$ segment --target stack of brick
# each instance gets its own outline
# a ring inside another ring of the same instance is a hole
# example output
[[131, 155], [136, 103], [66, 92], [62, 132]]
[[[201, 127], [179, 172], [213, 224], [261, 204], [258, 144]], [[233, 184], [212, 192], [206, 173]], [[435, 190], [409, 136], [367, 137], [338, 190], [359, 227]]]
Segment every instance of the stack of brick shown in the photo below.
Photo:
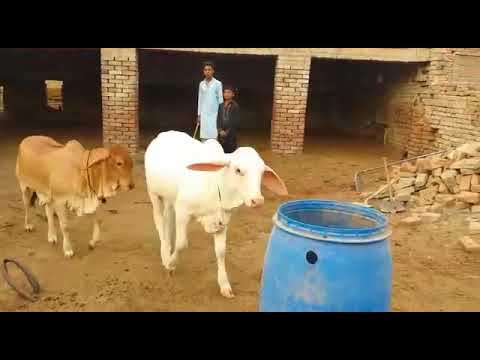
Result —
[[[480, 143], [468, 143], [460, 146], [454, 150], [434, 157], [419, 159], [414, 162], [405, 162], [400, 166], [392, 167], [391, 174], [394, 180], [393, 190], [395, 200], [408, 203], [413, 215], [407, 217], [402, 220], [403, 224], [413, 225], [428, 222], [434, 222], [440, 219], [442, 212], [447, 209], [468, 214], [468, 235], [461, 237], [460, 242], [467, 252], [480, 251]], [[388, 192], [383, 192], [377, 198], [384, 198], [389, 196]]]
[[[476, 206], [480, 208], [480, 143], [472, 143], [462, 145], [453, 151], [427, 158], [419, 159], [414, 162], [405, 162], [401, 166], [391, 167], [391, 177], [396, 180], [392, 187], [395, 200], [407, 203], [413, 207], [420, 207], [428, 211], [434, 211], [449, 207], [460, 209], [469, 209]], [[388, 196], [388, 191], [383, 191], [377, 198], [384, 198]]]

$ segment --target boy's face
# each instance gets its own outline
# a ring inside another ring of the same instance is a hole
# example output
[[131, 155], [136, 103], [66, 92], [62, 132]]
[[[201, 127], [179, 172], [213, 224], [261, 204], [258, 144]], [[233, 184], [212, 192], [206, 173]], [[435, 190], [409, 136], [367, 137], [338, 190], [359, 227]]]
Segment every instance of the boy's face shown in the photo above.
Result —
[[225, 91], [224, 89], [223, 95], [225, 100], [230, 100], [234, 97], [234, 93], [230, 89], [226, 89]]
[[207, 65], [208, 66], [205, 66], [203, 70], [203, 75], [204, 73], [205, 78], [209, 79], [213, 77], [214, 71], [214, 70], [211, 66]]

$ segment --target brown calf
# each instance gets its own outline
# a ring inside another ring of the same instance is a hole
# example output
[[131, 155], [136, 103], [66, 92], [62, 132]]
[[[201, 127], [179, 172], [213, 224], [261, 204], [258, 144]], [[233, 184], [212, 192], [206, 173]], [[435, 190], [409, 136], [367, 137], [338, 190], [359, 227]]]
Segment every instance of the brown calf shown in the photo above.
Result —
[[[67, 220], [68, 210], [74, 211], [79, 216], [86, 214], [96, 214], [97, 207], [108, 198], [114, 196], [120, 191], [132, 190], [134, 186], [132, 175], [133, 162], [126, 148], [116, 145], [109, 149], [103, 148], [97, 148], [87, 151], [77, 140], [72, 140], [63, 145], [46, 136], [33, 136], [25, 138], [20, 144], [16, 164], [16, 175], [21, 189], [25, 212], [25, 228], [28, 232], [33, 230], [33, 226], [30, 221], [29, 209], [38, 197], [40, 205], [44, 205], [48, 222], [48, 241], [54, 245], [57, 241], [57, 236], [53, 215], [57, 214], [63, 235], [63, 248], [65, 256], [69, 258], [74, 254], [70, 241]], [[100, 237], [100, 229], [101, 221], [95, 216], [93, 236], [89, 244], [90, 248], [94, 248]]]

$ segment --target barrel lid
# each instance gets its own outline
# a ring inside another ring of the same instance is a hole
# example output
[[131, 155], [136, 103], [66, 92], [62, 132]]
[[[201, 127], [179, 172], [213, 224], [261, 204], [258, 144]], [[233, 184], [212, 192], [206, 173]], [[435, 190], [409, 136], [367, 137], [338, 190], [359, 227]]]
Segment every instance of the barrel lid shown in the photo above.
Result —
[[288, 232], [318, 240], [349, 243], [365, 243], [383, 240], [391, 234], [386, 216], [377, 210], [363, 206], [349, 203], [330, 200], [310, 199], [292, 201], [282, 204], [275, 215], [274, 220], [277, 226]]

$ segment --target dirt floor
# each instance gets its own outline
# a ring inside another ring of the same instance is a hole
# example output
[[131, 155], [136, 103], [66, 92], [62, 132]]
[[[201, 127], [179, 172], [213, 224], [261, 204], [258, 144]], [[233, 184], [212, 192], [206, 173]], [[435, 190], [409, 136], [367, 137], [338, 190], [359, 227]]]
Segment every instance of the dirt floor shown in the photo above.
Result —
[[[19, 132], [6, 138], [3, 134], [0, 156], [0, 258], [14, 258], [28, 265], [39, 278], [42, 288], [41, 299], [33, 304], [21, 299], [1, 280], [0, 285], [0, 311], [257, 311], [261, 273], [265, 250], [272, 225], [271, 217], [282, 200], [265, 190], [266, 204], [260, 209], [240, 208], [233, 217], [229, 232], [226, 259], [227, 269], [236, 297], [231, 301], [220, 296], [216, 280], [216, 264], [212, 239], [195, 223], [191, 223], [189, 233], [190, 247], [184, 252], [174, 277], [169, 277], [161, 265], [158, 236], [155, 230], [144, 179], [143, 163], [139, 156], [135, 170], [136, 186], [134, 191], [120, 195], [106, 204], [107, 210], [117, 210], [105, 218], [103, 240], [94, 251], [87, 249], [92, 229], [90, 218], [74, 218], [73, 239], [76, 255], [72, 260], [64, 259], [60, 244], [53, 248], [47, 241], [47, 229], [42, 210], [36, 208], [35, 233], [26, 233], [23, 228], [23, 207], [14, 174], [16, 147], [22, 137], [33, 132]], [[391, 243], [394, 265], [393, 292], [393, 311], [480, 311], [480, 254], [466, 254], [457, 243], [466, 229], [461, 216], [448, 216], [440, 223], [410, 227], [397, 225], [400, 214], [391, 218], [393, 229]], [[399, 159], [399, 153], [385, 147], [354, 139], [322, 138], [309, 139], [304, 154], [291, 157], [276, 156], [269, 151], [267, 137], [244, 135], [240, 143], [254, 145], [261, 155], [285, 180], [290, 192], [290, 198], [317, 198], [358, 201], [358, 195], [353, 188], [353, 174], [357, 170], [381, 164], [381, 155]], [[85, 146], [100, 145], [100, 134], [79, 136], [80, 131], [69, 129]], [[61, 141], [71, 138], [67, 132], [60, 133], [51, 131], [47, 133]], [[144, 137], [143, 146], [152, 137]]]

